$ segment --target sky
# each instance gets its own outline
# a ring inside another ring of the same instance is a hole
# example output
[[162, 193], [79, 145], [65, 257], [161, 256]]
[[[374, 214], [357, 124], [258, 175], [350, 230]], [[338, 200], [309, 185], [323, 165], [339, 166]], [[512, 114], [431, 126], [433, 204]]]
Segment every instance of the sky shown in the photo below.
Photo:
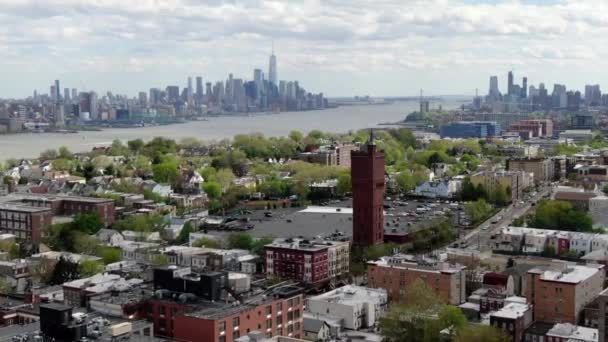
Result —
[[30, 96], [34, 89], [46, 94], [53, 80], [60, 79], [62, 87], [135, 95], [152, 87], [185, 86], [188, 76], [203, 76], [204, 82], [225, 80], [230, 72], [237, 78], [253, 79], [253, 68], [267, 69], [273, 41], [278, 62], [278, 77], [282, 80], [297, 80], [310, 92], [322, 92], [327, 96], [404, 96], [418, 94], [421, 88], [428, 95], [462, 94], [487, 93], [490, 75], [498, 75], [501, 91], [506, 91], [506, 72], [513, 70], [517, 82], [527, 75], [529, 84], [545, 83], [551, 90], [553, 83], [566, 84], [568, 88], [582, 89], [585, 84], [601, 84], [608, 79], [608, 0], [504, 0], [288, 0], [282, 1], [236, 0], [0, 0], [0, 98]]

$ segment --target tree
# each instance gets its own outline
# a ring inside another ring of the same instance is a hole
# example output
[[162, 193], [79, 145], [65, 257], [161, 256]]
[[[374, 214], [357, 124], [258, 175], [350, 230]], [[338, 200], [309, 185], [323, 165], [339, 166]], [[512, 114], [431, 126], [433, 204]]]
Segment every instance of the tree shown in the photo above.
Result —
[[66, 159], [69, 160], [73, 159], [73, 153], [65, 146], [61, 146], [58, 151], [58, 157], [62, 159]]
[[163, 254], [156, 254], [151, 258], [151, 262], [153, 266], [165, 266], [169, 264], [169, 260], [167, 256]]
[[503, 185], [498, 184], [490, 195], [490, 201], [495, 204], [498, 205], [503, 206], [510, 202], [510, 198], [508, 198], [506, 189], [502, 186]]
[[121, 261], [122, 260], [121, 251], [119, 248], [117, 248], [106, 246], [104, 246], [100, 248], [100, 250], [99, 255], [102, 259], [105, 265]]
[[274, 237], [270, 236], [266, 236], [261, 238], [255, 239], [253, 241], [250, 248], [251, 252], [259, 256], [263, 256], [264, 254], [264, 246], [270, 244], [274, 241]]
[[78, 264], [67, 259], [62, 256], [57, 263], [54, 268], [50, 277], [49, 284], [52, 285], [60, 285], [66, 282], [78, 279], [80, 279], [79, 267]]
[[450, 328], [450, 332], [454, 333], [466, 326], [467, 320], [460, 308], [450, 305], [446, 305], [439, 313], [439, 319], [441, 326]]
[[41, 151], [40, 158], [42, 160], [53, 160], [57, 158], [58, 157], [58, 153], [56, 150], [52, 149], [48, 149], [42, 152]]
[[289, 138], [295, 142], [295, 143], [300, 144], [302, 143], [304, 139], [304, 135], [299, 131], [295, 130], [293, 130], [288, 134]]
[[128, 149], [132, 152], [134, 153], [138, 153], [141, 152], [144, 146], [144, 143], [142, 139], [134, 139], [136, 140], [131, 140], [127, 142]]
[[512, 340], [502, 331], [494, 327], [486, 325], [468, 325], [458, 331], [455, 339], [453, 340], [456, 342], [508, 342]]
[[493, 209], [491, 205], [487, 203], [484, 199], [480, 199], [473, 202], [469, 202], [465, 203], [465, 213], [474, 224], [478, 223], [485, 219], [492, 213]]
[[220, 184], [218, 182], [212, 181], [208, 181], [203, 183], [203, 189], [206, 194], [212, 199], [216, 199], [220, 197], [222, 193], [222, 189]]
[[78, 267], [78, 271], [79, 271], [81, 277], [90, 277], [97, 274], [101, 273], [105, 270], [104, 269], [103, 265], [96, 261], [92, 260], [83, 260], [85, 261], [81, 261]]
[[222, 248], [221, 243], [220, 241], [213, 239], [204, 237], [199, 239], [198, 239], [192, 243], [193, 248], [194, 247], [203, 247], [215, 249], [220, 249]]
[[74, 251], [81, 254], [91, 255], [95, 255], [100, 247], [98, 243], [95, 239], [88, 235], [80, 232], [76, 232], [78, 233], [74, 233]]
[[177, 163], [169, 161], [170, 162], [165, 162], [152, 166], [153, 178], [156, 182], [161, 183], [166, 183], [175, 184], [178, 180], [180, 176]]
[[108, 154], [111, 156], [123, 156], [128, 154], [128, 150], [126, 146], [122, 143], [122, 141], [118, 139], [114, 139], [109, 149]]
[[336, 190], [339, 195], [344, 195], [348, 193], [352, 192], [352, 181], [351, 177], [350, 170], [347, 171], [342, 173], [338, 176], [337, 188]]
[[183, 244], [188, 242], [189, 241], [190, 233], [194, 232], [195, 230], [191, 222], [189, 221], [184, 224], [184, 225], [178, 236], [175, 240], [174, 243], [179, 244]]
[[222, 192], [222, 193], [227, 191], [227, 189], [231, 186], [233, 182], [235, 177], [233, 173], [230, 169], [223, 168], [223, 169], [218, 170], [215, 176], [216, 177], [216, 181], [220, 184]]
[[253, 241], [252, 237], [248, 234], [243, 232], [239, 232], [237, 233], [233, 233], [229, 235], [228, 240], [228, 245], [230, 249], [241, 249], [250, 250], [252, 246]]
[[98, 213], [85, 213], [83, 214], [78, 214], [74, 216], [73, 222], [70, 223], [70, 227], [71, 229], [89, 234], [95, 234], [101, 229], [105, 227]]
[[593, 230], [593, 223], [591, 217], [585, 212], [577, 208], [574, 208], [569, 202], [550, 200], [541, 200], [536, 207], [535, 213], [528, 222], [528, 226], [536, 228], [555, 230], [561, 230], [574, 231], [589, 232]]
[[415, 189], [416, 187], [416, 183], [414, 178], [412, 174], [409, 170], [405, 170], [398, 174], [396, 178], [396, 181], [400, 191], [403, 192], [409, 192]]

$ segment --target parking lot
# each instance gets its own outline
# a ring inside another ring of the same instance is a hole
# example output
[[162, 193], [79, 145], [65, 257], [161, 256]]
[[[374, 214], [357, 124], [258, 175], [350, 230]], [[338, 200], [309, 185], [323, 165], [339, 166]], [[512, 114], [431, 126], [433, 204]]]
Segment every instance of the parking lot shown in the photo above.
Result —
[[[339, 201], [330, 201], [318, 206], [314, 206], [294, 208], [281, 208], [269, 210], [260, 210], [246, 211], [235, 218], [254, 228], [246, 231], [256, 237], [268, 236], [297, 237], [301, 236], [306, 238], [323, 237], [336, 233], [343, 236], [352, 236], [352, 199]], [[451, 215], [454, 224], [457, 225], [463, 208], [462, 204], [454, 201], [447, 201], [416, 199], [395, 199], [387, 198], [384, 205], [385, 215], [384, 219], [385, 231], [394, 233], [411, 232], [419, 230], [433, 224], [437, 219]], [[222, 235], [228, 234], [232, 231], [219, 230], [212, 233]]]

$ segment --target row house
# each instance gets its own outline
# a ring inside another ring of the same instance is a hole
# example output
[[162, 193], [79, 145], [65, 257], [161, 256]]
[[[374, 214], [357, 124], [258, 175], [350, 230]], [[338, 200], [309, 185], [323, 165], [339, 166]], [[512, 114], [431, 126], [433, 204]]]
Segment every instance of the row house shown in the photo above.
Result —
[[329, 283], [335, 283], [348, 274], [350, 259], [350, 243], [346, 241], [311, 240], [287, 238], [288, 239], [277, 239], [272, 243], [265, 246], [265, 271], [268, 276], [294, 280], [314, 287]]

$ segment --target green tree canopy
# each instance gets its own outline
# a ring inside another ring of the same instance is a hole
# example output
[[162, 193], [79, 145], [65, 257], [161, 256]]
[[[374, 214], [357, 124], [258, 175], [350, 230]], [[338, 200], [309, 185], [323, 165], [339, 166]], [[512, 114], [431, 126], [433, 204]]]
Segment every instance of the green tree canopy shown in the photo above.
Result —
[[238, 233], [233, 233], [229, 235], [228, 240], [228, 244], [229, 248], [234, 249], [241, 249], [250, 250], [252, 246], [253, 242], [253, 238], [248, 233], [240, 232], [236, 232]]
[[569, 202], [550, 200], [541, 200], [536, 207], [535, 213], [527, 223], [531, 227], [544, 229], [589, 232], [593, 230], [593, 223], [591, 217], [585, 212], [580, 209], [573, 207]]

